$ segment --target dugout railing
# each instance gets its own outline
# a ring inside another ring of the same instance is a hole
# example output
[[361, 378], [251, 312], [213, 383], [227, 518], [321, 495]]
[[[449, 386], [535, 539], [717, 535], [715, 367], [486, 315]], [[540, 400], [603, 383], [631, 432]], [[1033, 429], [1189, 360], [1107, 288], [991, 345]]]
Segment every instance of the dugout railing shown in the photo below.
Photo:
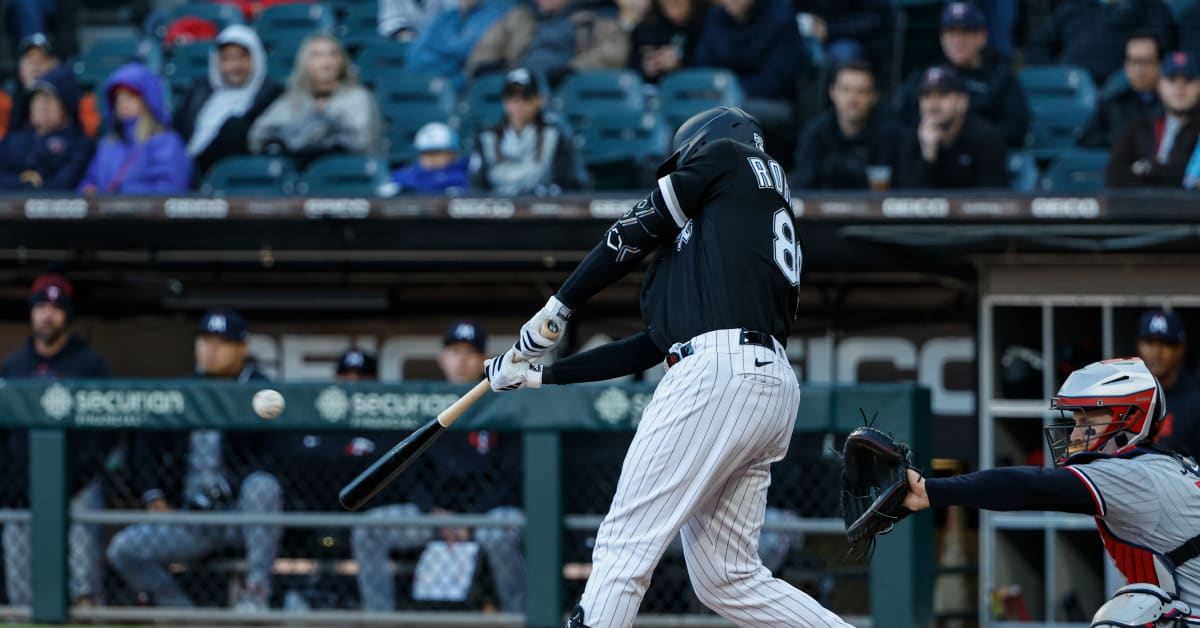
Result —
[[[237, 624], [248, 619], [228, 609], [72, 605], [68, 589], [68, 530], [72, 523], [109, 526], [151, 522], [204, 525], [258, 524], [319, 528], [400, 524], [482, 526], [490, 521], [475, 515], [427, 515], [374, 522], [360, 513], [287, 511], [273, 514], [234, 512], [183, 512], [155, 513], [133, 509], [72, 509], [67, 481], [73, 455], [66, 438], [69, 431], [222, 429], [264, 431], [411, 430], [428, 420], [465, 389], [438, 383], [364, 384], [276, 384], [288, 402], [283, 416], [267, 422], [251, 411], [251, 398], [258, 387], [180, 380], [73, 380], [54, 382], [0, 380], [0, 428], [28, 430], [28, 509], [0, 509], [0, 524], [30, 522], [32, 605], [0, 609], [2, 617], [52, 623], [70, 621], [156, 621]], [[256, 613], [253, 623], [300, 622], [309, 625], [503, 626], [558, 627], [573, 601], [564, 594], [564, 534], [597, 528], [598, 515], [568, 515], [564, 510], [564, 468], [575, 463], [563, 457], [564, 432], [631, 433], [653, 389], [648, 385], [598, 385], [563, 387], [486, 396], [455, 424], [454, 430], [520, 430], [522, 442], [523, 519], [511, 524], [523, 528], [527, 581], [525, 613], [402, 610], [390, 614], [346, 610], [310, 610], [300, 615], [279, 610]], [[869, 614], [855, 618], [858, 624], [892, 628], [933, 626], [932, 585], [934, 578], [932, 516], [927, 512], [916, 515], [878, 542], [872, 563], [889, 567], [868, 570]], [[862, 423], [862, 416], [879, 412], [878, 425], [912, 444], [916, 452], [931, 450], [930, 391], [912, 384], [872, 384], [851, 386], [805, 385], [795, 433], [824, 435], [824, 443]], [[837, 537], [843, 529], [840, 518], [823, 515], [767, 525], [767, 530]], [[725, 626], [715, 615], [700, 613], [644, 615], [639, 626]]]

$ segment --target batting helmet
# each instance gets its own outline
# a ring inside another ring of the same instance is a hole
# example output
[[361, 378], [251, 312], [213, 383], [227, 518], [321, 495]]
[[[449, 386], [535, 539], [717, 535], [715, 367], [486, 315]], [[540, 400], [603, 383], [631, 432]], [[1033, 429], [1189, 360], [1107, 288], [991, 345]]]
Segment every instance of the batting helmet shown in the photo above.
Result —
[[1187, 616], [1192, 611], [1186, 603], [1174, 599], [1162, 589], [1156, 586], [1144, 583], [1137, 583], [1123, 586], [1097, 611], [1092, 620], [1091, 627], [1136, 628], [1150, 627], [1161, 628], [1181, 628], [1186, 625]]
[[673, 154], [660, 165], [657, 171], [657, 177], [665, 176], [675, 170], [707, 143], [726, 138], [764, 150], [762, 131], [760, 124], [754, 117], [737, 107], [721, 106], [698, 113], [684, 122], [675, 133], [672, 145]]
[[1071, 373], [1051, 402], [1051, 408], [1063, 412], [1064, 420], [1045, 429], [1046, 437], [1056, 464], [1062, 465], [1074, 454], [1088, 452], [1107, 454], [1119, 453], [1153, 437], [1166, 413], [1163, 392], [1159, 383], [1139, 357], [1096, 362]]

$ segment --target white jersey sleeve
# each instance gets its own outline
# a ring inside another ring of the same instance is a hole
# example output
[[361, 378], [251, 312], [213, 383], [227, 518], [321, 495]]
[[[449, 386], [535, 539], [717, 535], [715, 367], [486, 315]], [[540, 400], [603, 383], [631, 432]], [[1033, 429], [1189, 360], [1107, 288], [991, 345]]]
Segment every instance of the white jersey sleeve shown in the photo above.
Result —
[[1162, 496], [1158, 494], [1146, 468], [1132, 460], [1112, 458], [1101, 458], [1085, 464], [1068, 466], [1067, 470], [1073, 472], [1085, 484], [1096, 503], [1098, 515], [1102, 518], [1119, 520], [1127, 525], [1152, 529], [1157, 525], [1162, 514], [1161, 502]]

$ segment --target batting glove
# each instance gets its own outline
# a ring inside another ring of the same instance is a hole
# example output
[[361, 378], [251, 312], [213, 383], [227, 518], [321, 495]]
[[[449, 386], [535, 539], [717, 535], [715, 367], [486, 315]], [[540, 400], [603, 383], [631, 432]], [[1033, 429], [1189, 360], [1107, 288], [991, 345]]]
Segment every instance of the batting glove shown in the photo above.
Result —
[[[563, 336], [567, 322], [573, 311], [556, 298], [552, 296], [543, 308], [522, 326], [516, 348], [525, 359], [530, 361], [538, 359], [548, 351], [554, 348]], [[542, 327], [547, 322], [553, 323], [549, 327], [556, 330], [558, 335], [554, 338], [545, 337], [542, 333]]]
[[520, 358], [515, 347], [507, 352], [488, 361], [485, 366], [485, 372], [492, 389], [498, 392], [516, 390], [522, 388], [539, 388], [542, 384], [542, 366]]

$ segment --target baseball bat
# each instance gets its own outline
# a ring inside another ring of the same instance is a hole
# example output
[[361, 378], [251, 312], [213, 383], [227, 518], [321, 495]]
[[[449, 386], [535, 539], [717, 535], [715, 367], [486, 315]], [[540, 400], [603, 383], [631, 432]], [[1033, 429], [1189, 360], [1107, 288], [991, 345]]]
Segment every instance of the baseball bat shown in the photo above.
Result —
[[[490, 381], [485, 377], [469, 391], [440, 413], [437, 417], [415, 431], [383, 455], [339, 491], [339, 501], [347, 510], [358, 510], [400, 475], [451, 425], [473, 404], [490, 390]], [[547, 338], [556, 339], [559, 332], [558, 325], [550, 320], [542, 325], [541, 334]]]

